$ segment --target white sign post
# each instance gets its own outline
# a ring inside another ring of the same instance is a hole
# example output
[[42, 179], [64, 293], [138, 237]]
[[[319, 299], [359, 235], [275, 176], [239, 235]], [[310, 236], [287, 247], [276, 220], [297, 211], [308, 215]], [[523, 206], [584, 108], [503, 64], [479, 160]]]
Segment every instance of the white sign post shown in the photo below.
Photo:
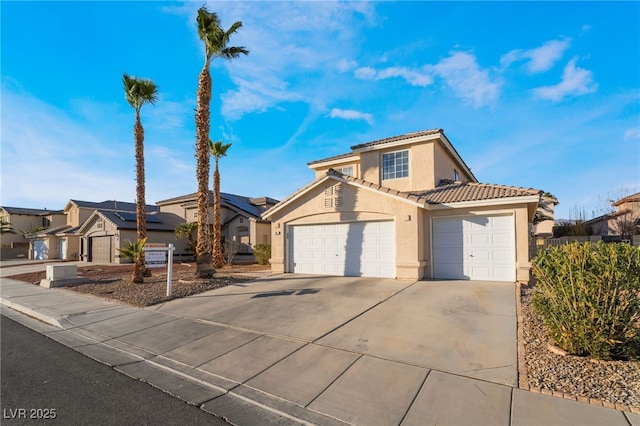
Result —
[[[166, 294], [168, 297], [171, 296], [172, 274], [173, 252], [175, 248], [173, 244], [169, 244], [168, 247], [149, 247], [145, 246], [143, 249], [145, 252], [145, 258], [147, 253], [156, 255], [160, 254], [164, 259], [164, 252], [167, 252], [168, 256], [167, 263], [167, 290]], [[155, 258], [157, 256], [152, 256]], [[158, 266], [163, 266], [162, 264]]]

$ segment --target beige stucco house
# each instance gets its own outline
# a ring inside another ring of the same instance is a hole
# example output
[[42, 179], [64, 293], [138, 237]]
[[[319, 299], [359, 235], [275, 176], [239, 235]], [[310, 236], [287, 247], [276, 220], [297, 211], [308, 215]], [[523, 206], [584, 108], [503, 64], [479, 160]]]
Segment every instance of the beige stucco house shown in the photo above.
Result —
[[532, 189], [479, 183], [476, 178], [440, 128], [407, 134], [352, 146], [349, 153], [312, 162], [307, 165], [317, 174], [315, 180], [265, 212], [261, 217], [271, 221], [272, 257], [270, 261], [274, 272], [308, 273], [353, 276], [386, 277], [402, 279], [458, 279], [507, 281], [529, 281], [529, 225], [536, 213], [542, 192]]
[[0, 208], [0, 222], [10, 224], [14, 233], [6, 233], [1, 235], [2, 258], [28, 257], [31, 253], [29, 249], [30, 244], [28, 236], [40, 229], [45, 229], [54, 228], [63, 225], [66, 221], [66, 217], [63, 211], [57, 210], [39, 209], [4, 206]]
[[[137, 225], [135, 208], [133, 211], [127, 210], [97, 209], [91, 215], [78, 229], [78, 233], [82, 235], [80, 242], [82, 259], [89, 262], [110, 263], [131, 263], [131, 260], [121, 256], [118, 249], [122, 249], [128, 241], [135, 242], [137, 238]], [[177, 240], [175, 236], [175, 230], [178, 225], [183, 222], [183, 218], [171, 213], [164, 213], [157, 211], [157, 207], [150, 206], [151, 210], [146, 216], [147, 243], [162, 244], [166, 245], [173, 244], [175, 248], [174, 255], [178, 257], [186, 255], [187, 243], [183, 240]]]
[[[261, 214], [267, 209], [275, 205], [278, 201], [268, 197], [259, 197], [255, 198], [227, 193], [221, 193], [221, 207], [222, 241], [233, 241], [237, 243], [238, 255], [253, 255], [252, 247], [257, 244], [271, 244], [270, 222], [261, 218]], [[172, 213], [182, 217], [184, 222], [197, 222], [197, 193], [193, 193], [157, 202], [161, 212]], [[213, 192], [209, 191], [209, 225], [213, 228]]]
[[588, 235], [601, 236], [614, 236], [624, 238], [630, 238], [630, 236], [640, 234], [640, 193], [637, 193], [624, 197], [612, 203], [613, 211], [585, 222], [585, 225]]

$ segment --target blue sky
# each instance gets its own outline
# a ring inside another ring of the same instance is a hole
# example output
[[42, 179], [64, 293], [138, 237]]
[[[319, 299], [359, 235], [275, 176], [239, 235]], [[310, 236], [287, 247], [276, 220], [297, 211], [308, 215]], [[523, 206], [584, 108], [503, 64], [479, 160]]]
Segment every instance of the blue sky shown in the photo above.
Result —
[[[238, 19], [244, 24], [230, 44], [245, 46], [251, 54], [231, 62], [214, 60], [211, 139], [234, 144], [221, 162], [222, 191], [251, 196], [270, 196], [281, 200], [314, 178], [306, 162], [348, 152], [351, 145], [425, 129], [442, 128], [480, 182], [539, 188], [559, 198], [556, 217], [576, 217], [579, 209], [590, 215], [606, 206], [608, 199], [640, 190], [640, 3], [636, 2], [260, 2], [208, 2], [208, 7], [219, 14], [225, 29]], [[69, 199], [134, 201], [135, 193], [133, 142], [134, 111], [125, 101], [121, 80], [123, 72], [154, 80], [159, 87], [159, 102], [142, 107], [148, 204], [196, 191], [194, 114], [197, 79], [204, 60], [204, 49], [196, 33], [195, 15], [202, 2], [0, 2], [1, 25], [1, 205], [40, 208], [63, 208]]]

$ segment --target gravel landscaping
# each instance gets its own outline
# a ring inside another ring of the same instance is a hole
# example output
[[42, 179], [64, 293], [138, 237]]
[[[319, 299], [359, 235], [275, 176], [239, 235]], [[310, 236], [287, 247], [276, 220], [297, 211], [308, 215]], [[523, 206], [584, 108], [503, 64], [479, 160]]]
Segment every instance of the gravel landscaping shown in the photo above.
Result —
[[521, 297], [523, 324], [520, 325], [523, 329], [528, 385], [548, 394], [548, 391], [559, 392], [570, 395], [583, 402], [587, 398], [603, 401], [605, 406], [618, 405], [640, 409], [640, 361], [599, 361], [588, 358], [568, 355], [561, 355], [551, 352], [548, 347], [549, 338], [542, 318], [532, 311], [530, 301], [533, 289], [523, 285]]
[[[173, 269], [172, 296], [166, 297], [167, 268], [152, 269], [152, 277], [146, 277], [143, 284], [133, 284], [131, 280], [133, 265], [78, 267], [78, 276], [90, 279], [89, 283], [66, 287], [69, 290], [92, 295], [103, 299], [114, 300], [138, 307], [144, 307], [200, 293], [235, 283], [245, 282], [254, 279], [258, 276], [269, 273], [269, 266], [257, 265], [236, 265], [226, 266], [217, 270], [213, 278], [205, 280], [194, 278], [195, 264], [176, 264]], [[45, 277], [45, 272], [30, 273], [11, 276], [10, 278], [37, 284]]]

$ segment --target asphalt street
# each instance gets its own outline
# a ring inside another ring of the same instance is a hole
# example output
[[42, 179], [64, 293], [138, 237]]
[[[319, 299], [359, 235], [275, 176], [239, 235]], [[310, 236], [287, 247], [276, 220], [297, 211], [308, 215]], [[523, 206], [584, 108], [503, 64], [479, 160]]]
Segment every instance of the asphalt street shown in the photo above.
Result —
[[229, 425], [224, 420], [186, 403], [147, 384], [124, 375], [5, 317], [0, 315], [1, 362], [0, 367], [1, 397], [0, 424], [7, 425], [57, 424], [74, 425]]

